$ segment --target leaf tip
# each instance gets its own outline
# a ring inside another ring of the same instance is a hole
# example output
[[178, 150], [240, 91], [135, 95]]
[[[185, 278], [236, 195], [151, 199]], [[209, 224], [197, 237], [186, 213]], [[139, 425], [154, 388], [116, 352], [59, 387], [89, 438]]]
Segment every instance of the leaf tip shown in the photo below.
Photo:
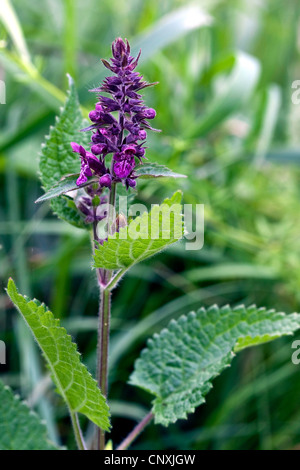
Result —
[[74, 81], [72, 77], [68, 72], [66, 75], [68, 80], [69, 85], [70, 89], [74, 84]]
[[12, 278], [13, 277], [9, 277], [8, 281], [7, 290], [8, 290], [12, 287], [16, 287], [14, 282]]

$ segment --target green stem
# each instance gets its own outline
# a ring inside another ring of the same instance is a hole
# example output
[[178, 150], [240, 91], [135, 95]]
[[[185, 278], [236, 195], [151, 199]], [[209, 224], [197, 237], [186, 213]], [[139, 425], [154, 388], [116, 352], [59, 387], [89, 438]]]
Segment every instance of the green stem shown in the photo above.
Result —
[[86, 444], [85, 444], [84, 440], [80, 426], [77, 413], [73, 413], [71, 412], [70, 414], [73, 428], [77, 444], [79, 450], [87, 450]]

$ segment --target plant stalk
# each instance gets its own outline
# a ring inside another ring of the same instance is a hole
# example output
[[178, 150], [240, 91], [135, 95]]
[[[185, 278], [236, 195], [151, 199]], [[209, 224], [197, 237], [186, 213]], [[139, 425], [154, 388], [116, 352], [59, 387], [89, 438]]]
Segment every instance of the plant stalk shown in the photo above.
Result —
[[128, 448], [131, 444], [142, 432], [145, 428], [152, 420], [154, 416], [152, 412], [149, 412], [143, 419], [132, 431], [125, 439], [117, 448], [116, 450], [127, 450]]
[[77, 444], [79, 450], [87, 450], [86, 444], [85, 444], [84, 440], [80, 426], [77, 413], [70, 412], [71, 419], [74, 432]]
[[[98, 276], [98, 280], [102, 278], [102, 283], [100, 283], [100, 303], [99, 316], [98, 339], [97, 368], [97, 374], [98, 385], [103, 395], [107, 398], [108, 386], [108, 359], [109, 343], [110, 327], [111, 305], [111, 291], [108, 285], [112, 277], [112, 272], [108, 270], [101, 270], [105, 274]], [[108, 224], [108, 233], [112, 234], [114, 229], [115, 221], [115, 216], [114, 212], [116, 193], [116, 185], [113, 184], [110, 192], [109, 199]], [[105, 450], [105, 432], [99, 428], [97, 428], [97, 437], [96, 450]]]
[[[98, 375], [98, 385], [103, 395], [107, 398], [108, 384], [108, 352], [109, 342], [110, 322], [111, 300], [111, 294], [110, 290], [101, 287], [100, 300], [99, 322], [98, 337], [98, 359], [97, 361], [98, 365], [97, 369]], [[104, 450], [105, 446], [105, 432], [99, 428], [97, 430], [97, 450]]]

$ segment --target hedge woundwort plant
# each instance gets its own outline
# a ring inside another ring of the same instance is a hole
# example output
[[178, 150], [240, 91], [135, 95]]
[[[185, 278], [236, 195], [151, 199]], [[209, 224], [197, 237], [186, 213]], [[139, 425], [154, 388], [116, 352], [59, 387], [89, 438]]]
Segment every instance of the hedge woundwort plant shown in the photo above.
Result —
[[[77, 184], [79, 186], [87, 182], [89, 177], [96, 175], [99, 179], [92, 187], [88, 187], [87, 194], [78, 200], [78, 208], [85, 216], [85, 223], [93, 223], [93, 234], [95, 244], [104, 242], [97, 237], [97, 223], [107, 216], [98, 213], [99, 204], [106, 204], [106, 200], [102, 195], [105, 188], [109, 189], [108, 225], [109, 229], [108, 234], [113, 235], [120, 225], [120, 216], [117, 221], [115, 216], [116, 190], [118, 184], [123, 184], [127, 188], [136, 186], [136, 180], [137, 176], [134, 171], [137, 160], [141, 161], [145, 154], [146, 129], [152, 129], [147, 120], [155, 117], [155, 111], [145, 106], [141, 96], [138, 92], [149, 85], [138, 73], [134, 72], [140, 58], [135, 59], [131, 56], [129, 43], [119, 38], [113, 43], [112, 48], [113, 57], [110, 62], [102, 60], [104, 66], [116, 75], [106, 78], [101, 86], [93, 91], [97, 93], [107, 93], [110, 97], [99, 95], [95, 110], [90, 112], [89, 117], [93, 124], [82, 131], [86, 132], [93, 131], [91, 139], [91, 152], [86, 151], [81, 145], [71, 142], [72, 150], [79, 154], [81, 159], [81, 169]], [[99, 285], [101, 294], [100, 298], [98, 344], [98, 360], [97, 365], [98, 385], [103, 394], [107, 396], [108, 358], [109, 328], [110, 322], [111, 290], [117, 277], [113, 277], [112, 270], [97, 268]], [[105, 448], [104, 431], [99, 429], [98, 444], [100, 449]], [[112, 155], [110, 169], [107, 160], [108, 155]], [[113, 112], [117, 112], [118, 116], [114, 117]]]
[[[11, 278], [6, 290], [31, 330], [43, 353], [58, 391], [68, 406], [78, 448], [85, 451], [89, 448], [100, 450], [106, 449], [105, 434], [110, 431], [110, 415], [107, 400], [108, 386], [109, 338], [112, 292], [120, 280], [132, 266], [161, 251], [184, 237], [184, 220], [181, 202], [182, 194], [178, 191], [161, 205], [153, 205], [149, 213], [131, 205], [127, 214], [127, 203], [135, 196], [138, 179], [165, 177], [184, 177], [160, 165], [148, 162], [145, 155], [147, 131], [156, 131], [148, 121], [155, 118], [155, 110], [145, 105], [140, 92], [150, 85], [135, 71], [139, 59], [131, 56], [129, 43], [119, 38], [112, 45], [112, 57], [111, 61], [101, 60], [111, 73], [98, 88], [91, 91], [97, 94], [97, 103], [89, 115], [90, 122], [87, 126], [82, 117], [74, 84], [69, 76], [70, 90], [65, 106], [42, 147], [40, 162], [40, 175], [45, 193], [38, 201], [50, 200], [53, 211], [62, 219], [80, 228], [90, 230], [94, 262], [100, 292], [97, 365], [97, 380], [93, 379], [80, 359], [76, 346], [48, 309], [36, 300], [31, 301], [19, 293]], [[184, 419], [205, 401], [205, 396], [212, 386], [211, 382], [231, 361], [235, 352], [292, 333], [300, 327], [300, 315], [296, 313], [287, 315], [255, 306], [230, 308], [213, 306], [206, 310], [199, 305], [199, 309], [172, 321], [168, 327], [150, 339], [135, 364], [130, 383], [151, 393], [154, 397], [150, 411], [116, 449], [126, 450], [150, 421], [166, 426], [180, 419]], [[0, 397], [5, 406], [2, 416], [4, 431], [0, 440], [0, 448], [16, 447], [37, 449], [56, 448], [48, 441], [44, 427], [11, 392], [0, 384]], [[95, 439], [87, 446], [77, 416], [81, 413], [95, 424]], [[19, 422], [10, 415], [18, 410], [22, 418]], [[3, 436], [13, 434], [15, 438], [13, 443]]]

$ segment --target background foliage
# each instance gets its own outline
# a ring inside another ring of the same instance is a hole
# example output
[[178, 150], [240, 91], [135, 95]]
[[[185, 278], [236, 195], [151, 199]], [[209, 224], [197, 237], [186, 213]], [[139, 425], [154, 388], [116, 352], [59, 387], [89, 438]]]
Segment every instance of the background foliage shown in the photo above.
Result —
[[[0, 311], [0, 335], [7, 345], [8, 364], [0, 367], [1, 379], [16, 390], [46, 422], [52, 441], [71, 447], [75, 445], [64, 405], [54, 391], [38, 351], [22, 321], [11, 306], [3, 289], [9, 276], [13, 276], [22, 293], [43, 299], [77, 341], [89, 370], [94, 373], [98, 296], [95, 275], [90, 268], [92, 262], [88, 234], [53, 217], [48, 203], [37, 206], [33, 202], [43, 193], [37, 175], [40, 146], [65, 98], [68, 72], [74, 77], [85, 117], [95, 97], [87, 92], [100, 82], [105, 73], [98, 58], [110, 56], [109, 45], [116, 36], [128, 37], [136, 50], [142, 46], [143, 52], [140, 70], [149, 81], [160, 81], [159, 86], [147, 91], [147, 103], [158, 110], [155, 126], [163, 130], [162, 134], [150, 136], [148, 158], [189, 177], [185, 180], [140, 182], [140, 200], [157, 203], [174, 192], [179, 181], [184, 194], [184, 203], [205, 203], [205, 247], [200, 251], [186, 251], [181, 244], [131, 270], [114, 295], [110, 374], [110, 400], [115, 441], [120, 441], [149, 408], [150, 394], [126, 384], [146, 338], [182, 313], [213, 304], [256, 304], [288, 312], [300, 310], [299, 176], [300, 148], [299, 128], [300, 107], [291, 103], [292, 82], [299, 78], [299, 28], [300, 6], [296, 1], [265, 0], [248, 2], [244, 0], [185, 1], [115, 0], [41, 0], [12, 0], [16, 18], [7, 0], [2, 0], [0, 7], [0, 78], [6, 82], [6, 105], [0, 105]], [[300, 439], [300, 417], [297, 392], [300, 385], [299, 368], [291, 363], [291, 341], [287, 338], [240, 354], [215, 383], [205, 405], [186, 421], [180, 421], [166, 428], [151, 425], [133, 448], [166, 449], [277, 449], [298, 447]]]

